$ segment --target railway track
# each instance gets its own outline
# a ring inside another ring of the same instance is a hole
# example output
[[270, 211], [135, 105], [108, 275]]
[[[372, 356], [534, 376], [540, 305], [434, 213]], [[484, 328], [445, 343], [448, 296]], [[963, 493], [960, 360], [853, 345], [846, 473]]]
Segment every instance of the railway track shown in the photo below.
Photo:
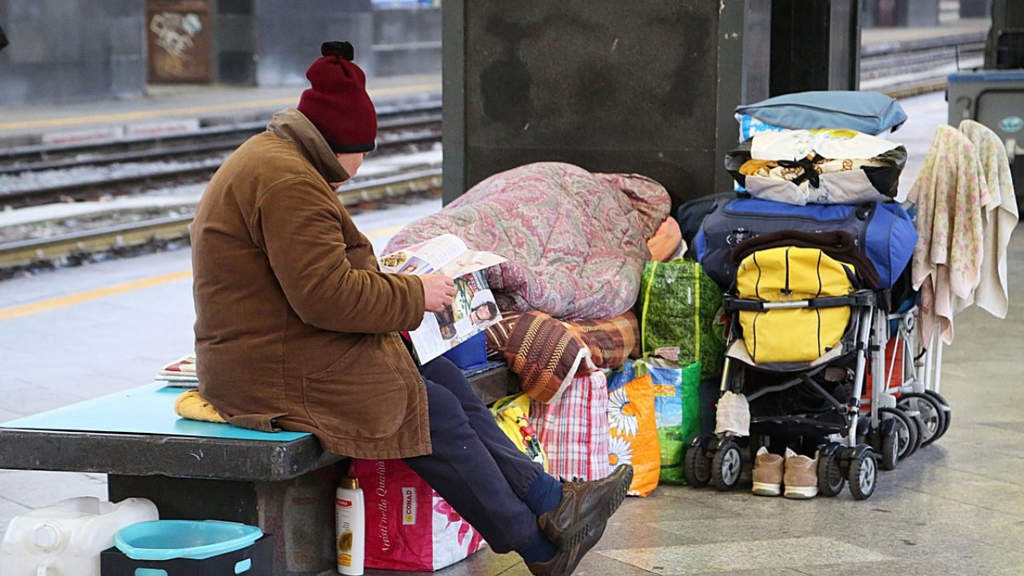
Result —
[[971, 32], [936, 38], [925, 38], [872, 44], [862, 48], [860, 68], [860, 86], [862, 90], [871, 90], [883, 92], [895, 98], [901, 98], [945, 89], [948, 75], [961, 69], [965, 70], [983, 66], [986, 36], [983, 32]]
[[[159, 218], [77, 232], [56, 237], [18, 241], [0, 244], [0, 279], [6, 279], [21, 271], [81, 262], [102, 253], [118, 255], [137, 252], [149, 246], [157, 247], [170, 243], [187, 241], [192, 214], [181, 216]], [[339, 190], [339, 198], [344, 205], [349, 206], [392, 200], [439, 190], [441, 185], [441, 168], [428, 168], [370, 180]]]
[[[251, 136], [265, 129], [265, 123], [247, 123], [239, 125], [209, 128], [195, 132], [157, 138], [145, 138], [97, 144], [53, 147], [37, 146], [0, 151], [0, 206], [14, 208], [63, 201], [80, 201], [142, 192], [148, 189], [205, 181], [217, 169], [227, 154]], [[439, 102], [431, 104], [385, 111], [380, 115], [378, 148], [375, 154], [382, 155], [409, 150], [414, 147], [439, 142], [441, 137], [441, 110]]]

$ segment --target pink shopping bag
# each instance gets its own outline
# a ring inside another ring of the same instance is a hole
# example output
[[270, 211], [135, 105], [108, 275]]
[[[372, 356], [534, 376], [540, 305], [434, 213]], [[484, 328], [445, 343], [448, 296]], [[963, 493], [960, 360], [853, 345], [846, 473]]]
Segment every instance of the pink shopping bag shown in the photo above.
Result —
[[366, 568], [408, 571], [431, 571], [438, 570], [462, 560], [486, 546], [480, 534], [410, 468], [399, 460], [352, 460], [348, 475], [357, 478], [364, 493], [366, 512]]
[[575, 477], [586, 481], [597, 480], [609, 474], [609, 445], [608, 394], [606, 377], [600, 370], [574, 378], [557, 400], [547, 404], [532, 401], [530, 418], [548, 458], [549, 472], [553, 476], [568, 479]]

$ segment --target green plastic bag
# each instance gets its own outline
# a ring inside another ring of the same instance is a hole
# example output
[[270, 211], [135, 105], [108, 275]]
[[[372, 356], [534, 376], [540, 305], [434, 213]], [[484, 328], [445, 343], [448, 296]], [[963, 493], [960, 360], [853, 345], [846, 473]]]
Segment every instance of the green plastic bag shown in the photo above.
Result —
[[700, 416], [699, 388], [701, 368], [699, 363], [693, 363], [683, 368], [676, 366], [671, 363], [653, 359], [649, 361], [637, 361], [637, 373], [644, 369], [651, 377], [655, 391], [655, 414], [661, 459], [660, 483], [677, 484], [685, 484], [684, 465], [684, 456], [686, 447], [700, 432], [701, 425]]
[[655, 356], [675, 361], [682, 367], [700, 361], [703, 379], [718, 379], [724, 361], [725, 345], [721, 290], [698, 263], [681, 259], [667, 262], [647, 262], [642, 278], [637, 308], [641, 323], [641, 342], [643, 357]]

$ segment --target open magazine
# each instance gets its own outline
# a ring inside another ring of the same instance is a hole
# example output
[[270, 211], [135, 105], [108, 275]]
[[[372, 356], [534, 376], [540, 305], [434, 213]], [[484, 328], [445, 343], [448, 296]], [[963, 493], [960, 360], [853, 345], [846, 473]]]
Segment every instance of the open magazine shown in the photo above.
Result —
[[428, 362], [501, 320], [493, 294], [487, 284], [484, 270], [506, 260], [494, 253], [471, 251], [458, 236], [446, 234], [381, 257], [379, 261], [382, 271], [393, 273], [422, 275], [434, 273], [446, 275], [454, 280], [456, 291], [453, 301], [440, 312], [427, 312], [420, 326], [409, 333], [416, 357], [421, 364]]

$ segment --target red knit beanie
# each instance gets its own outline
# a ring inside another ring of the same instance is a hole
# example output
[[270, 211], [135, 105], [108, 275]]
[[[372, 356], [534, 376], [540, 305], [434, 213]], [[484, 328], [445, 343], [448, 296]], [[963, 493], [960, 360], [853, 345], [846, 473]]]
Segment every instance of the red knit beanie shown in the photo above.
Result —
[[313, 62], [305, 74], [312, 86], [303, 92], [297, 108], [317, 127], [335, 153], [367, 152], [374, 149], [377, 130], [377, 120], [374, 106], [365, 89], [365, 74], [353, 61], [354, 47], [348, 42], [326, 42], [321, 45], [322, 57]]

